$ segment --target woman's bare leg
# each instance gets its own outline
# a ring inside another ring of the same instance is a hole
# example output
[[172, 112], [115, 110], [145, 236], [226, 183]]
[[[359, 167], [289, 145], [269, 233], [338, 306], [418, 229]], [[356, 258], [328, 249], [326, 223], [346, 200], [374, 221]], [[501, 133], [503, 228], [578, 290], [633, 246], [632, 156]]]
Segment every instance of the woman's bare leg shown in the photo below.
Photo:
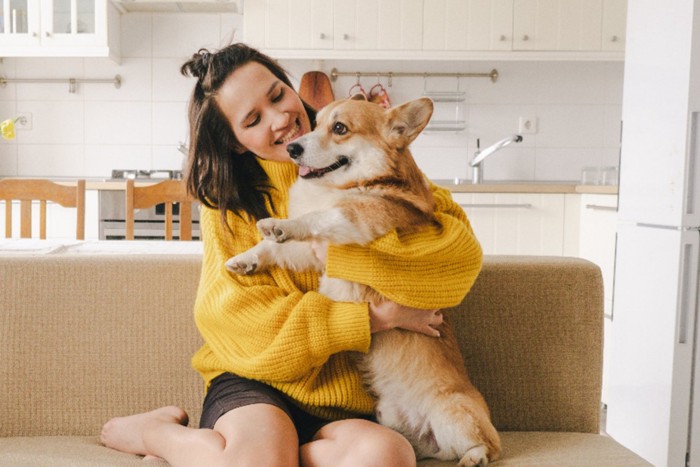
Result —
[[106, 446], [128, 453], [159, 457], [164, 459], [173, 466], [244, 466], [248, 465], [265, 466], [296, 466], [298, 462], [298, 439], [294, 425], [285, 412], [277, 407], [266, 404], [254, 404], [236, 409], [223, 415], [216, 423], [213, 430], [189, 428], [183, 425], [186, 421], [186, 413], [177, 407], [165, 407], [146, 413], [112, 419], [103, 428], [101, 439]]
[[300, 456], [302, 467], [352, 467], [356, 466], [373, 467], [416, 467], [416, 459], [414, 450], [408, 441], [400, 434], [388, 428], [366, 420], [358, 419], [350, 419], [331, 423], [321, 428], [312, 441], [301, 446]]

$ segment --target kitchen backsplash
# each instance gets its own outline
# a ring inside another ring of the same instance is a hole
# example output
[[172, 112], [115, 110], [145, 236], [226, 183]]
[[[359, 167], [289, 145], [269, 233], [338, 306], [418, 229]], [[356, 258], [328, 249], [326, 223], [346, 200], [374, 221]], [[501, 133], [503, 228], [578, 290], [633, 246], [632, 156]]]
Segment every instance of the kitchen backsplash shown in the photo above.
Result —
[[[68, 84], [10, 83], [0, 89], [0, 120], [14, 116], [17, 112], [32, 113], [32, 130], [18, 129], [15, 141], [0, 140], [0, 176], [108, 177], [113, 168], [180, 169], [184, 158], [176, 146], [187, 138], [187, 103], [194, 81], [179, 75], [180, 64], [201, 47], [216, 48], [241, 38], [242, 18], [236, 14], [168, 14], [132, 13], [121, 16], [121, 64], [106, 59], [82, 58], [5, 58], [0, 65], [0, 74], [10, 78], [110, 78], [121, 74], [122, 84], [118, 90], [110, 84], [79, 83], [75, 93], [68, 93]], [[422, 134], [413, 145], [413, 153], [422, 169], [432, 178], [469, 178], [467, 165], [480, 139], [482, 149], [502, 138], [518, 132], [519, 117], [537, 117], [537, 134], [524, 134], [524, 142], [506, 148], [484, 161], [484, 180], [579, 180], [583, 166], [618, 166], [623, 73], [623, 63], [579, 61], [422, 62], [282, 60], [296, 85], [305, 71], [319, 68], [328, 73], [334, 67], [344, 72], [370, 72], [359, 80], [367, 91], [379, 81], [386, 89], [394, 106], [432, 91], [464, 92], [464, 102], [437, 103], [435, 119], [464, 121], [466, 129], [461, 132], [431, 132]], [[380, 71], [407, 72], [488, 72], [495, 67], [500, 74], [496, 84], [485, 78], [393, 78], [391, 83], [370, 73]], [[358, 78], [345, 75], [332, 84], [336, 98], [345, 97]]]

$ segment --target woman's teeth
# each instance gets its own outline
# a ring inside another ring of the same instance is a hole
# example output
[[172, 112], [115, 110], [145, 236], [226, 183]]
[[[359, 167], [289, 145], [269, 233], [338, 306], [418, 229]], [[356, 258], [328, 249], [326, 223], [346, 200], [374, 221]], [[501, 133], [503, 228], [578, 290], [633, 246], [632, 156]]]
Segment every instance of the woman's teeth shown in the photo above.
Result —
[[300, 129], [299, 121], [295, 121], [295, 123], [292, 129], [277, 142], [276, 144], [286, 144], [293, 140], [297, 135]]

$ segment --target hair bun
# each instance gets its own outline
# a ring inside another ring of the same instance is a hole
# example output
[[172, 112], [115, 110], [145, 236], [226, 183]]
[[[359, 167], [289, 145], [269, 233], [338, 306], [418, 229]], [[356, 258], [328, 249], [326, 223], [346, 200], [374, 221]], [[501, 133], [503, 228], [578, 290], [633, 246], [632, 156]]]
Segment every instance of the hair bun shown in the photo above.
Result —
[[211, 53], [208, 49], [202, 48], [195, 53], [190, 60], [185, 63], [181, 68], [181, 73], [186, 76], [191, 76], [201, 80], [206, 76], [209, 67], [211, 63]]

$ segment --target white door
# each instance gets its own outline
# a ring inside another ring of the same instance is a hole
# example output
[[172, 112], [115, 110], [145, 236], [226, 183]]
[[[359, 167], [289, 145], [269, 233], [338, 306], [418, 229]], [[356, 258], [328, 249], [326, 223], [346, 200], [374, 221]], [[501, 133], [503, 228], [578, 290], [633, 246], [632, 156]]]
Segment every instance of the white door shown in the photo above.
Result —
[[607, 424], [607, 432], [614, 438], [658, 467], [673, 467], [685, 465], [689, 418], [693, 343], [696, 312], [699, 236], [697, 231], [686, 231], [669, 228], [652, 228], [640, 227], [635, 224], [621, 224], [618, 228], [618, 235], [610, 359]]

